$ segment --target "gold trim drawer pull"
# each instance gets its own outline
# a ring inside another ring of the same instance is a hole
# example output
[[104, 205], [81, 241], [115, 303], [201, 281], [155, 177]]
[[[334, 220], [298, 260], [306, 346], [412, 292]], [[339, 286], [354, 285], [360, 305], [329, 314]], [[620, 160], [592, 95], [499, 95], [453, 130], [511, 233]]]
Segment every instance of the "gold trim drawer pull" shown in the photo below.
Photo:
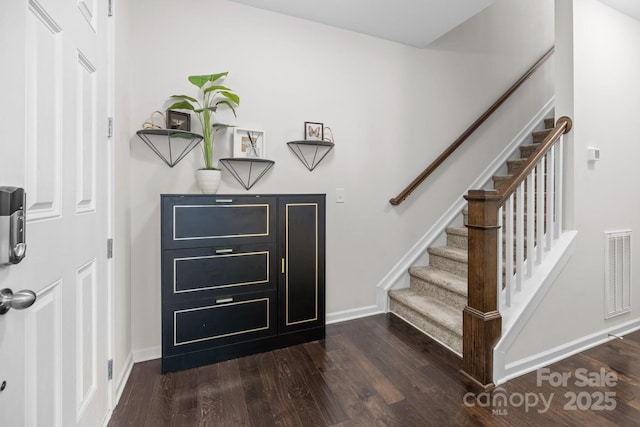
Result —
[[219, 249], [215, 251], [217, 255], [218, 254], [224, 254], [233, 253], [233, 249]]
[[232, 203], [233, 201], [233, 199], [216, 199], [216, 203]]
[[231, 296], [230, 298], [226, 298], [216, 299], [216, 304], [219, 304], [233, 302], [233, 298]]
[[284, 275], [285, 271], [285, 258], [282, 258], [281, 261], [281, 271]]

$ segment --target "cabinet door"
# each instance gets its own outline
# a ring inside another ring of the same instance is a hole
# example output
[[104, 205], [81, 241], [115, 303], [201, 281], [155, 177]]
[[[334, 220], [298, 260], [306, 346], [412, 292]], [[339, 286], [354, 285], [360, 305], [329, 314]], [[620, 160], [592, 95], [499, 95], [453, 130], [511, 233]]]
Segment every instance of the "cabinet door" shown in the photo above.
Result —
[[279, 333], [293, 332], [316, 327], [324, 327], [325, 319], [325, 195], [303, 195], [301, 196], [286, 196], [278, 198], [279, 232], [279, 246], [280, 272], [278, 285], [279, 289]]

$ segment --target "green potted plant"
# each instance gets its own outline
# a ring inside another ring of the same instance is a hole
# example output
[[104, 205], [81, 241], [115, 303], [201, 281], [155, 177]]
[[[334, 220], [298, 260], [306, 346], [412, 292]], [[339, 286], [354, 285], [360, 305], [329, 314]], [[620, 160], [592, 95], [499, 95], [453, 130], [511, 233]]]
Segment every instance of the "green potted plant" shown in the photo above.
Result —
[[218, 123], [212, 123], [212, 118], [219, 108], [229, 108], [236, 117], [236, 108], [240, 102], [239, 96], [231, 89], [216, 82], [227, 76], [228, 72], [214, 74], [206, 75], [189, 76], [187, 80], [200, 89], [200, 100], [186, 95], [174, 95], [170, 97], [180, 99], [167, 108], [171, 110], [187, 110], [196, 113], [202, 127], [203, 138], [202, 145], [204, 168], [197, 170], [197, 176], [198, 182], [203, 193], [216, 193], [220, 182], [221, 172], [218, 168], [214, 167], [213, 159], [214, 137], [216, 132], [224, 128], [233, 127], [233, 125]]

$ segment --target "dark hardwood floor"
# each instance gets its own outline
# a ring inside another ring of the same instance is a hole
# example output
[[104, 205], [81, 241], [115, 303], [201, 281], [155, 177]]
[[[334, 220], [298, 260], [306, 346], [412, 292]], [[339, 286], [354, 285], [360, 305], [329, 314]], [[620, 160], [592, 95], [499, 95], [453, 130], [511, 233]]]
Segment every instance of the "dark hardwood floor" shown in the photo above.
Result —
[[461, 360], [391, 314], [379, 315], [328, 326], [325, 340], [251, 356], [167, 375], [160, 375], [160, 361], [156, 360], [135, 365], [109, 426], [460, 426], [640, 426], [640, 332], [631, 333], [622, 340], [615, 340], [504, 384], [488, 394], [482, 394], [465, 383], [460, 373]]

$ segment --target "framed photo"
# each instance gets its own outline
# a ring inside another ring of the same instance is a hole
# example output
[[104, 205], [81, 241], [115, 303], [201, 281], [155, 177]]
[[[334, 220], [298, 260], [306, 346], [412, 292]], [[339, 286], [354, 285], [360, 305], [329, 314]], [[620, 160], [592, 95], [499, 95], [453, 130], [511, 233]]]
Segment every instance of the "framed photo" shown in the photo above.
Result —
[[304, 139], [307, 140], [311, 140], [315, 141], [317, 140], [321, 141], [324, 140], [324, 128], [323, 123], [313, 122], [305, 122]]
[[249, 157], [258, 158], [265, 158], [266, 147], [265, 136], [265, 132], [261, 130], [242, 128], [235, 127], [233, 134], [233, 157], [240, 157], [245, 158]]
[[172, 110], [167, 110], [166, 115], [166, 125], [167, 129], [173, 129], [187, 131], [191, 131], [190, 124], [190, 119], [191, 117], [189, 113], [185, 113]]

